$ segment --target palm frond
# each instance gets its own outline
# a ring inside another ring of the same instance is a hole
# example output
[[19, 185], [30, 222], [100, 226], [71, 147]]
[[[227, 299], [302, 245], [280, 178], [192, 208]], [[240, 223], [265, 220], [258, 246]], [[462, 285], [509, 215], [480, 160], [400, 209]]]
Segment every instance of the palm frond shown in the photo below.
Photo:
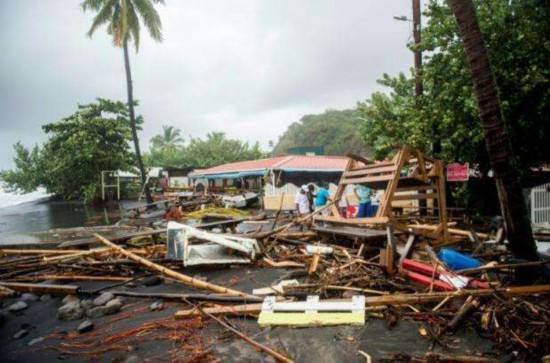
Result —
[[[87, 34], [91, 37], [97, 28], [106, 23], [111, 19], [113, 12], [113, 7], [117, 0], [102, 0], [103, 6], [94, 18], [93, 22]], [[86, 2], [91, 2], [95, 0], [89, 0]], [[99, 0], [94, 1], [99, 2]], [[84, 2], [83, 5], [84, 7]]]
[[82, 9], [85, 11], [89, 9], [97, 11], [98, 10], [103, 7], [103, 6], [106, 1], [107, 0], [84, 0], [81, 4]]
[[128, 30], [132, 37], [136, 48], [137, 53], [139, 49], [140, 37], [140, 24], [139, 19], [134, 6], [131, 1], [128, 4]]
[[144, 24], [152, 38], [157, 41], [162, 41], [162, 24], [158, 13], [152, 4], [151, 0], [133, 0], [134, 5], [142, 19]]
[[121, 16], [120, 17], [120, 33], [121, 39], [123, 42], [127, 41], [128, 35], [128, 2], [131, 0], [119, 0]]
[[113, 44], [118, 47], [122, 47], [122, 40], [123, 36], [120, 21], [121, 13], [120, 4], [117, 2], [114, 7], [114, 9], [112, 19], [110, 24], [111, 28], [111, 34], [113, 37]]

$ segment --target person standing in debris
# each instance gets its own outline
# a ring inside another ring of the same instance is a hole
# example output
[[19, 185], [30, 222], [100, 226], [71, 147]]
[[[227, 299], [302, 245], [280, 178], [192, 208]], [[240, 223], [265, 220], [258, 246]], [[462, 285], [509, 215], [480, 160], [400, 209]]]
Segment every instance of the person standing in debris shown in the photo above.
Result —
[[[317, 191], [314, 203], [315, 207], [315, 210], [319, 209], [325, 206], [329, 200], [330, 198], [330, 194], [326, 187], [325, 189], [326, 184], [324, 183], [322, 184], [321, 184]], [[322, 215], [326, 215], [329, 209], [325, 209], [325, 210], [321, 212]]]
[[368, 187], [358, 183], [355, 187], [354, 192], [355, 196], [358, 198], [359, 202], [358, 210], [356, 218], [364, 218], [368, 216], [368, 212], [370, 208], [371, 200], [371, 189]]
[[371, 205], [368, 211], [368, 217], [374, 217], [376, 214], [380, 204], [381, 199], [383, 195], [383, 191], [379, 190], [376, 190], [373, 194], [372, 198], [371, 199]]
[[295, 198], [296, 210], [299, 215], [306, 215], [310, 213], [310, 205], [307, 193], [308, 193], [308, 188], [306, 185], [302, 185], [300, 189], [297, 193]]
[[181, 206], [176, 206], [174, 205], [169, 208], [166, 212], [164, 218], [168, 221], [179, 221], [183, 218], [183, 214]]
[[314, 199], [316, 198], [315, 187], [314, 185], [310, 183], [307, 187], [307, 195], [309, 206], [309, 211], [311, 214], [314, 210]]

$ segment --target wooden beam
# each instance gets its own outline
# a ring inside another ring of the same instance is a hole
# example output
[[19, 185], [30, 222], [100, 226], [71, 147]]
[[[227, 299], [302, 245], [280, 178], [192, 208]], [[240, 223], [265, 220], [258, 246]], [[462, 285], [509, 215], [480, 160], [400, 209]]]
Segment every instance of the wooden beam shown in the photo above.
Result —
[[[220, 306], [204, 308], [202, 310], [206, 313], [215, 315], [226, 314], [232, 314], [241, 315], [249, 313], [260, 313], [262, 306], [261, 302], [260, 304], [250, 304], [227, 306]], [[201, 311], [197, 309], [189, 309], [185, 310], [180, 310], [175, 313], [175, 319], [181, 319], [201, 315]]]
[[[413, 224], [409, 224], [408, 223], [407, 228], [422, 230], [435, 231], [438, 227], [440, 225], [428, 225], [424, 224], [420, 225]], [[470, 231], [454, 228], [447, 228], [448, 231], [452, 234], [467, 237], [471, 236], [470, 235]], [[484, 233], [480, 233], [476, 232], [477, 236], [484, 239], [488, 238], [488, 234]]]
[[390, 173], [396, 171], [395, 166], [394, 164], [387, 166], [382, 166], [370, 168], [357, 169], [350, 171], [344, 173], [344, 176], [347, 177], [361, 175], [371, 174]]
[[28, 292], [41, 294], [62, 295], [76, 295], [79, 290], [79, 286], [73, 285], [67, 285], [45, 284], [28, 283], [10, 282], [0, 282], [0, 285], [15, 291], [22, 292]]
[[389, 217], [378, 217], [356, 218], [341, 218], [330, 216], [317, 216], [313, 219], [316, 221], [321, 221], [335, 223], [350, 224], [354, 225], [365, 224], [384, 224], [389, 221]]
[[394, 159], [396, 170], [392, 178], [389, 182], [384, 193], [378, 210], [376, 216], [379, 217], [385, 216], [390, 217], [392, 213], [392, 206], [391, 204], [400, 179], [400, 171], [409, 155], [408, 147], [404, 146], [396, 155]]
[[366, 183], [373, 182], [388, 181], [392, 180], [393, 176], [394, 175], [390, 174], [388, 175], [374, 176], [370, 177], [352, 178], [346, 178], [340, 182], [344, 184], [353, 184]]
[[434, 199], [438, 198], [438, 194], [434, 193], [426, 193], [424, 194], [412, 194], [394, 195], [393, 200], [394, 201], [419, 200], [432, 199]]
[[18, 278], [15, 280], [22, 281], [33, 281], [56, 280], [61, 280], [84, 281], [129, 281], [133, 278], [117, 276], [103, 276], [81, 275], [61, 275], [46, 274], [42, 275], [29, 275]]

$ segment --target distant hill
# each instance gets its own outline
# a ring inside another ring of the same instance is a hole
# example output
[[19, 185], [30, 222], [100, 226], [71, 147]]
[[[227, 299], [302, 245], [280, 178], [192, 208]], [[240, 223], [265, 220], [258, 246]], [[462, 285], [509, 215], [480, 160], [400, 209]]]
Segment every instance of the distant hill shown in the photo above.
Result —
[[285, 132], [279, 139], [273, 150], [274, 155], [286, 153], [287, 149], [294, 147], [313, 146], [323, 146], [325, 155], [343, 155], [349, 152], [365, 155], [367, 152], [366, 146], [360, 136], [359, 129], [361, 122], [355, 110], [328, 110], [321, 114], [303, 116], [300, 121], [292, 123]]

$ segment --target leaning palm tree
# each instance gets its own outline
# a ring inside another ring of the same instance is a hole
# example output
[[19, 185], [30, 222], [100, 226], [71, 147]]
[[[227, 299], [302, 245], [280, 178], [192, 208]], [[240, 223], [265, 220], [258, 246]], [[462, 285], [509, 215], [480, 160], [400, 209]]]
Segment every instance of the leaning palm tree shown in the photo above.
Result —
[[181, 136], [181, 130], [172, 126], [164, 125], [162, 134], [156, 135], [150, 140], [154, 147], [161, 149], [166, 149], [173, 150], [184, 141]]
[[162, 41], [162, 27], [160, 18], [153, 4], [154, 3], [164, 4], [164, 0], [84, 0], [81, 5], [84, 11], [91, 10], [96, 12], [93, 22], [87, 34], [91, 37], [96, 30], [103, 25], [107, 25], [107, 33], [113, 38], [113, 43], [116, 47], [123, 48], [127, 86], [128, 103], [130, 120], [137, 162], [148, 203], [152, 202], [152, 200], [149, 189], [146, 185], [146, 176], [138, 139], [134, 106], [133, 91], [128, 46], [128, 43], [133, 41], [137, 52], [139, 48], [140, 34], [140, 18], [147, 29], [151, 37], [158, 42]]
[[504, 123], [498, 91], [494, 75], [492, 71], [489, 56], [479, 25], [474, 5], [471, 0], [447, 0], [456, 18], [460, 34], [463, 40], [465, 53], [471, 69], [474, 93], [478, 106], [488, 155], [494, 173], [501, 209], [505, 222], [506, 230], [511, 249], [515, 256], [530, 260], [538, 259], [535, 242], [532, 235], [531, 224], [527, 217], [527, 209], [523, 197], [518, 170], [514, 165], [514, 155], [512, 149], [511, 142]]

